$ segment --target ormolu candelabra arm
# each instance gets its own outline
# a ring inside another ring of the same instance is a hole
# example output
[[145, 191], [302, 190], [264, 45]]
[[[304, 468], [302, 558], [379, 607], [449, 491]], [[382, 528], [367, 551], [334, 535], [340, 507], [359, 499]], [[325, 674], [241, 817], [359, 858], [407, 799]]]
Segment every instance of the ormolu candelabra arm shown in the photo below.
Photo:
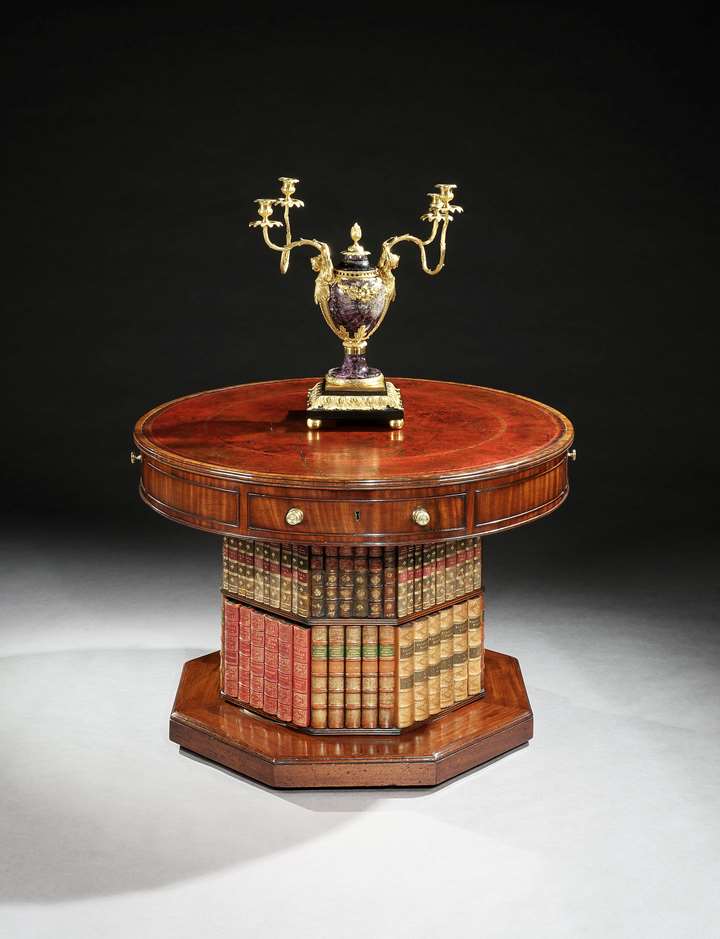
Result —
[[[418, 246], [423, 271], [432, 276], [440, 272], [444, 266], [446, 250], [446, 235], [448, 226], [454, 213], [463, 211], [461, 206], [450, 204], [454, 197], [455, 184], [437, 184], [438, 193], [428, 193], [431, 200], [429, 210], [421, 219], [432, 222], [431, 235], [425, 240], [409, 234], [394, 236], [383, 243], [378, 268], [384, 271], [390, 271], [397, 267], [400, 258], [392, 252], [392, 247], [402, 242], [412, 242]], [[433, 269], [428, 266], [425, 248], [434, 242], [440, 224], [440, 247], [438, 263]]]

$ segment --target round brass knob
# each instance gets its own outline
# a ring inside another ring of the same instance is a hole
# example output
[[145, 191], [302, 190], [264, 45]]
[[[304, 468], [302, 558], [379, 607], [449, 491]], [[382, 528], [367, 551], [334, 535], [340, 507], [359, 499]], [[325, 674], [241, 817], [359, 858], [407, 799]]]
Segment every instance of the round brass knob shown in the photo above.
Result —
[[131, 451], [130, 454], [130, 460], [131, 464], [142, 462], [142, 454]]
[[427, 526], [430, 520], [430, 516], [427, 510], [422, 507], [418, 507], [412, 511], [412, 520], [421, 527]]
[[575, 461], [576, 459], [577, 454], [575, 449], [573, 449], [567, 452], [567, 456], [568, 460]]
[[285, 516], [285, 521], [290, 525], [298, 525], [303, 521], [304, 513], [301, 508], [293, 507], [288, 510]]

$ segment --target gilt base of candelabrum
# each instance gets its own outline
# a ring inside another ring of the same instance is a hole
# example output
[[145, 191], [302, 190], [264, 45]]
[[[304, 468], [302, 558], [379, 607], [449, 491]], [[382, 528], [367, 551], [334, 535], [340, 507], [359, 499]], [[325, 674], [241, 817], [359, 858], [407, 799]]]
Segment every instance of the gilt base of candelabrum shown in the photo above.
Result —
[[309, 429], [318, 429], [327, 421], [347, 423], [386, 423], [393, 429], [403, 428], [404, 412], [401, 394], [395, 385], [379, 373], [366, 379], [356, 380], [346, 380], [333, 374], [333, 369], [325, 378], [314, 385], [308, 391], [306, 412]]

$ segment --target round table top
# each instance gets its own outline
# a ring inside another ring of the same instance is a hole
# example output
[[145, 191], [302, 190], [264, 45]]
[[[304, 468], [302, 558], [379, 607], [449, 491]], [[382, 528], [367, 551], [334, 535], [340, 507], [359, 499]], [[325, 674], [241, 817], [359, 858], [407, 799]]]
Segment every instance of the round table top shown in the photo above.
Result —
[[405, 378], [392, 380], [402, 392], [405, 414], [404, 429], [392, 431], [385, 425], [339, 425], [308, 431], [305, 412], [307, 390], [318, 379], [293, 379], [240, 385], [187, 396], [155, 408], [137, 422], [134, 441], [143, 453], [186, 470], [234, 479], [281, 484], [392, 485], [465, 481], [532, 466], [568, 450], [574, 436], [571, 422], [554, 408], [512, 393], [466, 384]]

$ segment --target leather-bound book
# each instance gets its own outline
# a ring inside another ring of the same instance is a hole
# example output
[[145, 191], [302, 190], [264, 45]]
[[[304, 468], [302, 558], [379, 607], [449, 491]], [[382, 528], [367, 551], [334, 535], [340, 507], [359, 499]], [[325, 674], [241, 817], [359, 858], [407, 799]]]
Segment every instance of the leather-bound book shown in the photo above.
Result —
[[339, 551], [339, 618], [344, 619], [352, 618], [353, 614], [353, 600], [354, 568], [353, 549], [349, 546], [340, 546]]
[[310, 592], [311, 616], [320, 618], [325, 616], [324, 548], [320, 545], [310, 545]]
[[279, 623], [277, 619], [265, 614], [265, 648], [264, 673], [263, 710], [272, 715], [277, 715], [278, 695], [279, 643]]
[[362, 649], [362, 630], [360, 626], [348, 625], [345, 629], [345, 728], [359, 728], [361, 724], [361, 690], [362, 686], [361, 671]]
[[356, 618], [366, 618], [369, 614], [368, 573], [368, 548], [361, 546], [354, 549], [353, 597], [353, 609], [352, 616]]
[[292, 629], [293, 635], [293, 651], [292, 722], [301, 727], [307, 727], [310, 723], [311, 636], [310, 629], [293, 623]]
[[417, 613], [422, 611], [422, 586], [423, 564], [423, 549], [421, 545], [415, 545], [413, 555], [414, 555], [413, 568], [413, 611]]
[[454, 705], [453, 669], [453, 648], [454, 632], [452, 608], [445, 608], [439, 612], [440, 620], [440, 704], [441, 710]]
[[466, 592], [466, 565], [467, 561], [466, 552], [466, 539], [459, 539], [456, 548], [456, 566], [455, 570], [456, 582], [456, 597], [462, 597]]
[[368, 552], [368, 614], [370, 618], [381, 618], [383, 614], [383, 547], [369, 547]]
[[407, 545], [398, 547], [397, 570], [397, 615], [401, 618], [407, 616], [412, 610], [408, 608], [408, 592], [409, 570], [408, 562], [410, 549]]
[[260, 541], [256, 541], [254, 548], [254, 599], [259, 602], [265, 602], [264, 558], [264, 544]]
[[361, 724], [362, 728], [376, 728], [378, 724], [378, 627], [374, 625], [362, 625], [362, 686], [361, 707], [362, 711]]
[[299, 567], [298, 550], [297, 545], [293, 545], [291, 550], [292, 552], [292, 591], [291, 612], [297, 615], [299, 611]]
[[277, 717], [285, 721], [291, 721], [293, 713], [293, 625], [285, 620], [278, 620], [278, 672], [277, 695]]
[[480, 536], [476, 536], [474, 539], [473, 556], [473, 589], [476, 590], [482, 589], [482, 540]]
[[254, 599], [254, 545], [251, 540], [245, 539], [240, 542], [239, 551], [240, 584], [241, 590], [241, 594], [248, 599]]
[[239, 667], [238, 634], [239, 623], [238, 612], [238, 604], [228, 599], [224, 599], [223, 606], [223, 647], [222, 651], [223, 679], [223, 690], [229, 697], [238, 698], [238, 671]]
[[428, 710], [430, 715], [437, 714], [441, 710], [440, 695], [440, 619], [440, 613], [436, 612], [428, 616], [428, 654], [427, 677], [428, 699]]
[[326, 616], [329, 618], [337, 618], [338, 614], [339, 588], [339, 579], [338, 548], [335, 546], [327, 546], [325, 549], [325, 592]]
[[383, 612], [385, 617], [389, 618], [397, 616], [397, 555], [396, 548], [391, 546], [383, 548]]
[[328, 703], [327, 724], [329, 728], [344, 728], [345, 710], [345, 629], [342, 625], [328, 626]]
[[280, 609], [286, 612], [292, 612], [292, 547], [288, 544], [282, 544], [281, 549], [281, 571], [280, 594]]
[[468, 695], [479, 694], [483, 689], [483, 677], [482, 673], [483, 659], [483, 597], [479, 596], [468, 600]]
[[383, 728], [393, 727], [395, 707], [395, 629], [391, 626], [379, 626], [378, 631], [378, 727]]
[[265, 599], [270, 605], [276, 609], [280, 609], [281, 601], [281, 544], [274, 542], [268, 543], [269, 561], [269, 599]]
[[414, 621], [414, 676], [413, 680], [414, 694], [414, 721], [426, 720], [429, 715], [428, 700], [428, 617], [422, 617]]
[[415, 664], [414, 660], [415, 644], [414, 627], [412, 623], [396, 627], [397, 697], [397, 727], [402, 728], [410, 726], [414, 721], [414, 678]]
[[445, 548], [445, 600], [448, 601], [452, 600], [457, 596], [456, 583], [457, 542], [451, 541], [446, 543]]
[[327, 728], [328, 686], [328, 626], [313, 626], [311, 630], [311, 724], [313, 728]]
[[428, 609], [436, 604], [435, 574], [436, 572], [436, 550], [434, 544], [423, 545], [422, 600], [422, 609]]
[[264, 697], [264, 658], [265, 654], [264, 637], [264, 613], [253, 610], [251, 614], [251, 648], [250, 671], [250, 705], [259, 709], [263, 709]]
[[263, 600], [267, 605], [272, 605], [271, 584], [271, 555], [270, 544], [267, 542], [263, 542]]
[[229, 568], [228, 572], [229, 578], [229, 591], [234, 594], [239, 594], [239, 553], [238, 540], [232, 537], [229, 541]]
[[230, 589], [229, 564], [229, 545], [230, 539], [226, 536], [223, 540], [222, 563], [222, 589], [229, 591]]
[[474, 547], [472, 538], [466, 539], [465, 558], [465, 575], [464, 579], [465, 585], [465, 593], [469, 593], [473, 591], [474, 573]]
[[435, 589], [436, 597], [436, 603], [440, 604], [446, 601], [445, 578], [445, 544], [440, 543], [436, 545]]
[[243, 604], [238, 604], [238, 617], [239, 621], [238, 636], [238, 651], [239, 661], [238, 684], [238, 700], [244, 703], [249, 703], [250, 697], [250, 672], [251, 650], [251, 609]]
[[460, 702], [466, 699], [468, 694], [468, 602], [461, 602], [452, 607], [453, 617], [453, 693], [455, 703]]
[[309, 557], [308, 546], [299, 544], [297, 548], [298, 576], [298, 615], [302, 617], [308, 617], [310, 613], [309, 563]]

